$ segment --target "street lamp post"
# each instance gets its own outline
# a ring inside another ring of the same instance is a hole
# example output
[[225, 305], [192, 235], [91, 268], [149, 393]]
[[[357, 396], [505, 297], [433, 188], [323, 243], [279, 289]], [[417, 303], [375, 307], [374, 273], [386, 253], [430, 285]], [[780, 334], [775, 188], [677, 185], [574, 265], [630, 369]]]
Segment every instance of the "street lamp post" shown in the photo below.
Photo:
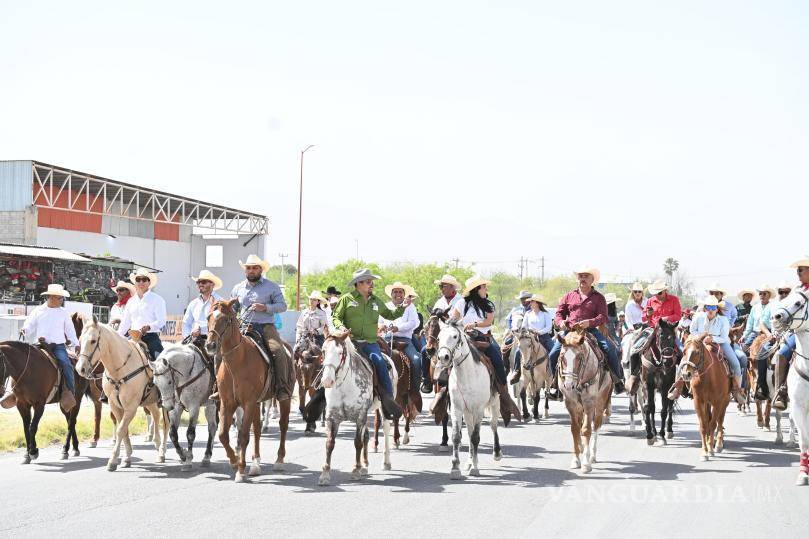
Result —
[[296, 299], [296, 310], [300, 310], [301, 300], [300, 301], [301, 281], [301, 255], [302, 233], [302, 201], [303, 179], [303, 170], [304, 154], [315, 145], [309, 145], [300, 152], [300, 172], [299, 195], [299, 215], [298, 238], [297, 268]]

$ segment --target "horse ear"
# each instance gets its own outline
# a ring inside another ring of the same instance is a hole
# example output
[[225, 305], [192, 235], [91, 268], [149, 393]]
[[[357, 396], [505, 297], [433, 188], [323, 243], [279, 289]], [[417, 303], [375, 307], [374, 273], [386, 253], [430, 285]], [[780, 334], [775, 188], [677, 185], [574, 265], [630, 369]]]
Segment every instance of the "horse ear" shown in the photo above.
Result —
[[94, 313], [92, 316], [92, 325], [98, 325], [98, 319], [96, 315]]

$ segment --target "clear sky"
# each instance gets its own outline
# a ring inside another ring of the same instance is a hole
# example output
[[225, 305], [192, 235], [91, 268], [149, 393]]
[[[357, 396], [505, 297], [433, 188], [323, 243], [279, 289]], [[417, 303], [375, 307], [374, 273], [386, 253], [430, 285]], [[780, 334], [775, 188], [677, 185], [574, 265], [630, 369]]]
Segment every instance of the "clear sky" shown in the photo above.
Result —
[[0, 0], [0, 158], [37, 160], [268, 214], [272, 222], [271, 261], [296, 253], [299, 150], [315, 143], [305, 157], [303, 270], [325, 266], [356, 254], [374, 261], [445, 261], [456, 257], [486, 272], [498, 268], [517, 272], [517, 259], [546, 257], [547, 274], [566, 272], [585, 261], [599, 266], [605, 274], [645, 277], [660, 273], [663, 259], [673, 255], [700, 285], [717, 279], [730, 288], [795, 277], [784, 265], [809, 250], [805, 229], [805, 189], [809, 159], [809, 4], [800, 1], [562, 2], [517, 1], [367, 2], [20, 2]]

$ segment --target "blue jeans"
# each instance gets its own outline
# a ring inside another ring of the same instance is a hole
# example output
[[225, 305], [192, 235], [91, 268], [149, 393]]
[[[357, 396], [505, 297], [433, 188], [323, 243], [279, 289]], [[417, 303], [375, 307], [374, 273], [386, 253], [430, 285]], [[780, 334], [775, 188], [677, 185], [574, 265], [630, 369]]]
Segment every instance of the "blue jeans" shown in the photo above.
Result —
[[[404, 352], [411, 361], [411, 384], [417, 388], [419, 384], [419, 376], [422, 371], [422, 355], [418, 352], [411, 339], [407, 339], [407, 346]], [[394, 338], [395, 342], [403, 342], [405, 339]]]
[[388, 365], [382, 356], [382, 351], [377, 343], [363, 342], [365, 343], [358, 343], [363, 353], [369, 357], [373, 365], [383, 390], [388, 395], [393, 395], [393, 389], [392, 382], [387, 369]]
[[789, 361], [794, 353], [796, 349], [796, 338], [794, 333], [792, 333], [787, 336], [784, 343], [780, 349], [779, 348], [778, 354], [785, 358]]
[[[555, 342], [551, 334], [543, 334], [539, 336], [539, 340], [548, 353], [553, 349]], [[519, 371], [521, 363], [521, 353], [519, 349], [515, 355], [515, 362], [514, 371]], [[558, 359], [558, 353], [557, 356]]]
[[[617, 351], [600, 331], [595, 328], [588, 328], [587, 331], [591, 333], [596, 339], [600, 347], [605, 354], [611, 371], [620, 378], [623, 378], [623, 373], [618, 356]], [[554, 343], [549, 355], [553, 374], [555, 375], [559, 355], [561, 351], [561, 342], [557, 339]]]
[[57, 360], [61, 371], [66, 383], [67, 387], [74, 395], [78, 400], [79, 396], [75, 395], [76, 391], [75, 387], [74, 372], [73, 367], [69, 360], [65, 344], [56, 344], [52, 346], [53, 353]]
[[506, 384], [506, 375], [502, 352], [497, 342], [492, 338], [488, 347], [484, 351], [487, 356], [491, 359], [495, 371], [495, 375], [498, 381], [502, 384]]
[[163, 347], [158, 333], [150, 332], [142, 335], [141, 339], [147, 346], [152, 361], [155, 361], [159, 354], [163, 351]]
[[741, 371], [739, 358], [729, 342], [720, 343], [720, 347], [724, 355], [730, 366], [733, 376], [741, 376]]

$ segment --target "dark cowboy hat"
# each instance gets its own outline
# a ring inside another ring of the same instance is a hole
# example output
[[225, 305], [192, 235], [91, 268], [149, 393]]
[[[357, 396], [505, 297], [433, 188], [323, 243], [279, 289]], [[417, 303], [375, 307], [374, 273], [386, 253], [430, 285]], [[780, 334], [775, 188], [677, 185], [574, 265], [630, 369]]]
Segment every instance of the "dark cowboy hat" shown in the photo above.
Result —
[[328, 286], [325, 292], [326, 295], [343, 295], [336, 288], [336, 287], [332, 285], [333, 286]]

